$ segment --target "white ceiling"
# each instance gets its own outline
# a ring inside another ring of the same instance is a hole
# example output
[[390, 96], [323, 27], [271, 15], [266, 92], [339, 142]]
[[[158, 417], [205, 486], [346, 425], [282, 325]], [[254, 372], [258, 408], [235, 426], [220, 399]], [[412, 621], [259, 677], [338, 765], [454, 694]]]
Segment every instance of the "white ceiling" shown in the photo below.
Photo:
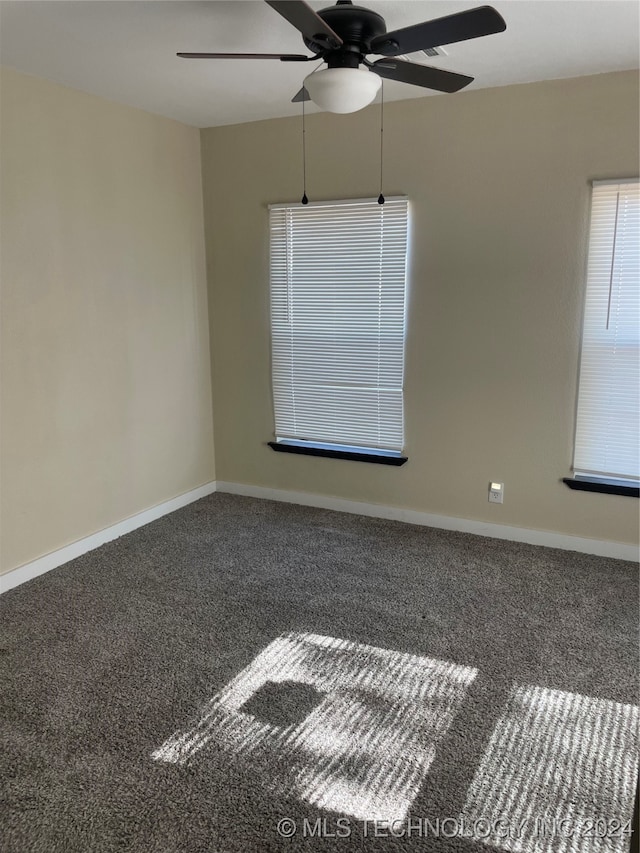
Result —
[[[0, 4], [0, 62], [15, 69], [201, 127], [214, 126], [298, 114], [301, 107], [289, 102], [315, 64], [243, 60], [186, 60], [175, 57], [176, 51], [273, 52], [306, 52], [300, 34], [262, 0], [135, 0], [4, 0]], [[447, 46], [448, 56], [429, 60], [421, 53], [410, 58], [475, 77], [472, 89], [638, 68], [640, 55], [640, 4], [635, 0], [498, 0], [492, 4], [506, 20], [507, 32]], [[484, 4], [485, 0], [358, 0], [384, 16], [388, 31]], [[414, 86], [385, 81], [385, 100], [432, 96], [428, 91]], [[331, 0], [310, 0], [315, 10], [331, 5]]]

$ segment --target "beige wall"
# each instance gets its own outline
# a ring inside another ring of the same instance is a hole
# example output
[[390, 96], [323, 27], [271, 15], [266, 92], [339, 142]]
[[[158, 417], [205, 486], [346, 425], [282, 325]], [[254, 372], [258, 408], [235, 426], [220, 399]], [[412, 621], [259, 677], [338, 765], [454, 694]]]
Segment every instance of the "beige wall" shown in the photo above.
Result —
[[[207, 129], [202, 136], [218, 480], [305, 491], [447, 515], [629, 543], [638, 537], [638, 503], [634, 499], [570, 491], [560, 480], [570, 473], [589, 204], [589, 180], [638, 175], [638, 74], [624, 73], [523, 85], [391, 103], [385, 107], [385, 193], [410, 196], [412, 218], [408, 340], [406, 358], [406, 466], [399, 468], [273, 453], [265, 444], [273, 437], [268, 314], [268, 203], [299, 200], [301, 193], [300, 118]], [[313, 114], [307, 124], [307, 193], [312, 200], [372, 196], [378, 193], [379, 107], [348, 116]], [[504, 506], [488, 504], [487, 489], [490, 479], [506, 482]]]
[[2, 571], [6, 571], [213, 479], [214, 471], [199, 130], [5, 69], [1, 87], [2, 159], [2, 440], [0, 466], [2, 493]]

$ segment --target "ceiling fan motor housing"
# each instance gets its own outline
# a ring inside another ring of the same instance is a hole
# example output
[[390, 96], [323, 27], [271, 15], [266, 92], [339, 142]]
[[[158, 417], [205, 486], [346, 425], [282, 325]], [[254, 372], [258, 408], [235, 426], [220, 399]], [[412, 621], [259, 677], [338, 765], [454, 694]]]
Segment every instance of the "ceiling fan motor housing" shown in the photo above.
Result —
[[373, 39], [386, 33], [386, 24], [384, 19], [377, 13], [363, 7], [356, 6], [349, 2], [339, 1], [337, 5], [321, 10], [317, 13], [344, 42], [338, 47], [327, 47], [326, 42], [322, 43], [304, 37], [304, 42], [311, 51], [321, 55], [329, 67], [358, 67], [370, 50], [370, 44]]

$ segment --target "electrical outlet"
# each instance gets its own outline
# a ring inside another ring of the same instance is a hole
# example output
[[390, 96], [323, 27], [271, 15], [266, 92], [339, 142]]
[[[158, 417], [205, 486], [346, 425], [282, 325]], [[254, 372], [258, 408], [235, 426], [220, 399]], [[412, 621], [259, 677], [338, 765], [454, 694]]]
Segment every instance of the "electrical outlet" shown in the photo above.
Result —
[[491, 482], [489, 485], [488, 501], [494, 503], [503, 504], [504, 488], [504, 484], [502, 483]]

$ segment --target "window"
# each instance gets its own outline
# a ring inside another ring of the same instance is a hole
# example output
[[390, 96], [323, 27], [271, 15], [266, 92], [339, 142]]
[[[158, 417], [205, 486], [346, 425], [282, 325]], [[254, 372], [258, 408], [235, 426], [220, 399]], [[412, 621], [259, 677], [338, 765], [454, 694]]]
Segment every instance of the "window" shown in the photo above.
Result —
[[312, 203], [308, 205], [272, 205], [270, 209], [272, 370], [276, 442], [269, 443], [274, 449], [397, 464], [404, 462], [403, 391], [408, 203], [405, 198], [391, 198], [382, 205], [369, 200]]
[[619, 487], [619, 493], [636, 493], [640, 474], [640, 183], [636, 180], [595, 182], [593, 188], [589, 252], [574, 456], [575, 480]]

